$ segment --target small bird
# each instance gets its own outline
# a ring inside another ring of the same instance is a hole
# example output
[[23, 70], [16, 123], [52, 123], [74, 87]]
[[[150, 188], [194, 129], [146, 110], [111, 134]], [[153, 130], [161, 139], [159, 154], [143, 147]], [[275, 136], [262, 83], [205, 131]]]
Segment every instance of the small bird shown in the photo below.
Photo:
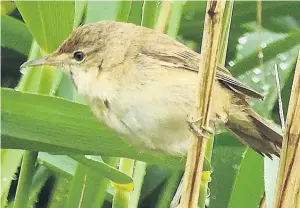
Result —
[[[145, 150], [180, 156], [185, 156], [187, 152], [189, 139], [189, 130], [187, 122], [187, 116], [191, 111], [196, 97], [197, 83], [197, 74], [201, 56], [181, 43], [166, 35], [144, 27], [128, 23], [109, 21], [102, 21], [84, 25], [73, 31], [57, 50], [48, 56], [43, 58], [26, 62], [20, 68], [45, 65], [58, 67], [70, 75], [78, 92], [85, 97], [94, 114], [107, 126], [117, 132], [129, 143]], [[264, 119], [252, 109], [247, 102], [248, 98], [263, 99], [262, 95], [248, 87], [233, 77], [227, 68], [218, 66], [212, 98], [211, 123], [222, 124], [237, 136], [241, 142], [247, 144], [258, 153], [272, 158], [272, 155], [279, 156], [282, 143], [282, 132], [272, 123]]]

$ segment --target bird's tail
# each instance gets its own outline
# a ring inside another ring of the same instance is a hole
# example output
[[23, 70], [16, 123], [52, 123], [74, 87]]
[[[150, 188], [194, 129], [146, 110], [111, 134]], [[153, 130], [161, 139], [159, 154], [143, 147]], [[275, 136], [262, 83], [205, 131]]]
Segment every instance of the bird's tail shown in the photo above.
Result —
[[270, 122], [264, 119], [258, 114], [254, 111], [248, 107], [247, 112], [247, 118], [242, 122], [237, 122], [239, 118], [234, 115], [230, 116], [228, 121], [227, 126], [231, 131], [239, 137], [242, 142], [247, 144], [253, 149], [259, 153], [259, 154], [269, 156], [271, 159], [273, 154], [279, 157], [282, 144], [282, 133], [277, 126], [277, 125]]

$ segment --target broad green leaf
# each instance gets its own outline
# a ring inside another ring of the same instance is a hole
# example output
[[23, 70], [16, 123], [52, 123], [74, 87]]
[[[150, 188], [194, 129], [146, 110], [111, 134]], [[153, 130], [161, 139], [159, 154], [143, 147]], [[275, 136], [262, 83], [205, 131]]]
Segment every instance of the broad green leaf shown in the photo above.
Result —
[[115, 133], [99, 123], [92, 114], [87, 106], [74, 103], [61, 99], [46, 96], [23, 93], [2, 88], [2, 148], [17, 148], [61, 154], [71, 153], [97, 155], [119, 156], [142, 160], [149, 162], [163, 165], [174, 168], [183, 168], [185, 159], [173, 156], [164, 156], [157, 154], [137, 150], [126, 143]]
[[[70, 154], [74, 153], [81, 154], [98, 155], [119, 156], [131, 158], [162, 165], [177, 169], [183, 168], [185, 159], [175, 156], [163, 155], [135, 149], [136, 148], [130, 146], [115, 133], [100, 123], [96, 119], [87, 106], [71, 102], [61, 99], [47, 96], [24, 93], [2, 88], [2, 148], [23, 149], [48, 152], [58, 154]], [[205, 161], [205, 170], [209, 170], [210, 165]]]
[[16, 51], [24, 55], [28, 55], [28, 54], [30, 50], [32, 39], [32, 37], [25, 24], [20, 21], [9, 16], [3, 15], [1, 15], [1, 47], [3, 47], [11, 49]]
[[212, 180], [210, 184], [210, 208], [221, 208], [228, 207], [230, 197], [236, 177], [240, 168], [243, 157], [246, 147], [238, 141], [238, 140], [228, 133], [224, 133], [215, 136], [212, 161], [212, 175], [211, 173]]
[[228, 206], [228, 208], [240, 208], [241, 206], [245, 208], [249, 208], [258, 207], [260, 201], [263, 195], [264, 190], [263, 181], [263, 158], [255, 152], [253, 150], [249, 149], [246, 154], [241, 164], [241, 167], [236, 178], [233, 189]]
[[54, 51], [70, 33], [72, 31], [74, 18], [75, 9], [75, 5], [74, 1], [55, 1], [51, 2], [45, 1], [16, 1], [16, 4], [28, 28], [36, 40], [43, 51], [50, 53]]
[[[263, 50], [263, 57], [264, 61], [267, 61], [273, 58], [276, 58], [277, 55], [284, 52], [291, 50], [292, 48], [299, 47], [300, 43], [300, 30], [284, 35], [284, 37], [275, 41], [271, 41], [271, 43], [266, 46]], [[259, 65], [258, 56], [258, 50], [256, 50], [244, 57], [236, 61], [235, 63], [230, 69], [231, 72], [236, 75], [240, 75], [253, 68]]]
[[117, 16], [120, 2], [116, 1], [88, 1], [87, 8], [87, 12], [86, 16], [85, 23], [89, 23], [96, 22], [100, 20], [115, 20]]

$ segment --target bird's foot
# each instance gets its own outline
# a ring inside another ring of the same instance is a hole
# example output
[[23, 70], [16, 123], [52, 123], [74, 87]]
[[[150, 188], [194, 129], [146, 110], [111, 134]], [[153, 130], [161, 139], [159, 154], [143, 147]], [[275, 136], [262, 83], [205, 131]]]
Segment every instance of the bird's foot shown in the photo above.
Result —
[[200, 121], [202, 120], [200, 119], [199, 119], [192, 121], [193, 120], [189, 120], [187, 121], [189, 128], [189, 129], [192, 133], [198, 137], [202, 137], [206, 138], [210, 135], [214, 134], [214, 130], [212, 128], [203, 126], [200, 128], [195, 125]]

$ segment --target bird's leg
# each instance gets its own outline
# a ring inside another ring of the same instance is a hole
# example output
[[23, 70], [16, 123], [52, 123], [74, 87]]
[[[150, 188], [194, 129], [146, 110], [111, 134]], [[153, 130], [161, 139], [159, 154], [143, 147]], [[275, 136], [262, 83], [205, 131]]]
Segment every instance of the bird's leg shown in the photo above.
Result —
[[199, 129], [196, 125], [197, 122], [201, 121], [202, 118], [195, 120], [189, 120], [187, 121], [189, 128], [190, 131], [195, 135], [199, 137], [203, 137], [207, 138], [207, 134], [208, 135], [214, 134], [214, 130], [212, 128], [203, 126], [200, 128]]

